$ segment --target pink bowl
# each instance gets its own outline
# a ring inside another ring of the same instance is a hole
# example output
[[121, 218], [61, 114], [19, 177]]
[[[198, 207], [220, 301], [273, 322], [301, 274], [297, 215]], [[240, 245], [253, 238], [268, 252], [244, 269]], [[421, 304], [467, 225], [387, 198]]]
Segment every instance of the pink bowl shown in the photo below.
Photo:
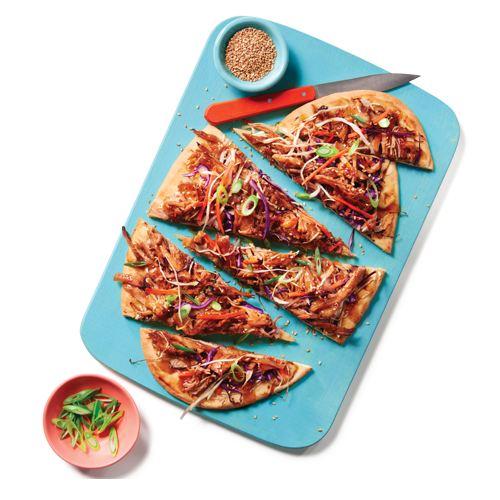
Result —
[[[86, 374], [73, 377], [65, 381], [55, 389], [48, 399], [43, 414], [43, 425], [46, 438], [54, 452], [67, 462], [77, 467], [93, 469], [109, 466], [119, 461], [132, 449], [138, 438], [140, 427], [140, 418], [138, 410], [134, 401], [126, 389], [113, 380], [101, 375]], [[60, 441], [61, 430], [51, 423], [52, 418], [57, 418], [62, 409], [64, 399], [71, 395], [86, 389], [92, 389], [101, 387], [101, 392], [117, 399], [121, 402], [120, 410], [124, 410], [124, 415], [116, 424], [119, 447], [117, 455], [112, 458], [109, 446], [109, 435], [108, 430], [101, 435], [94, 435], [100, 444], [100, 449], [97, 453], [88, 446], [85, 453], [77, 447], [72, 448], [68, 437]]]

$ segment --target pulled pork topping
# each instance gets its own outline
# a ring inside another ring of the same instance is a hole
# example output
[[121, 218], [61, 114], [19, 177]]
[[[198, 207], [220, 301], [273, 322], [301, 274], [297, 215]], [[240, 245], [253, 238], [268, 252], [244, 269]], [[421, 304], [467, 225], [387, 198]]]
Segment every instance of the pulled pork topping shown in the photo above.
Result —
[[140, 262], [142, 266], [131, 269], [130, 274], [118, 273], [114, 276], [114, 281], [119, 281], [130, 296], [130, 305], [135, 313], [135, 319], [152, 322], [160, 321], [169, 326], [181, 330], [187, 335], [227, 334], [232, 335], [251, 335], [279, 338], [281, 331], [269, 315], [245, 303], [245, 299], [253, 294], [240, 291], [226, 284], [219, 274], [206, 270], [174, 245], [151, 226], [147, 225], [147, 236], [133, 243], [124, 227], [122, 231], [136, 262]]
[[347, 247], [340, 238], [334, 237], [326, 227], [316, 221], [291, 197], [258, 168], [227, 138], [222, 141], [210, 134], [195, 130], [198, 137], [203, 140], [189, 158], [187, 165], [187, 171], [175, 195], [165, 198], [160, 207], [151, 208], [150, 215], [158, 218], [216, 229], [222, 232], [264, 240], [289, 243], [307, 249], [319, 247], [322, 252], [349, 255]]
[[[276, 392], [283, 385], [292, 378], [297, 369], [293, 362], [253, 353], [235, 348], [187, 338], [164, 331], [153, 330], [148, 332], [148, 336], [158, 357], [157, 361], [169, 363], [171, 370], [179, 373], [179, 383], [182, 391], [194, 397], [200, 398], [205, 393], [218, 384], [217, 395], [224, 394], [232, 404], [240, 404], [244, 397], [250, 398], [259, 385], [266, 384], [271, 387], [271, 393]], [[213, 392], [204, 399], [209, 399]]]
[[199, 231], [194, 237], [181, 237], [182, 242], [190, 251], [207, 257], [234, 277], [252, 287], [258, 294], [266, 297], [332, 338], [349, 336], [354, 332], [354, 328], [345, 328], [341, 326], [343, 319], [360, 298], [365, 297], [367, 284], [374, 278], [373, 273], [367, 275], [365, 267], [351, 265], [329, 260], [320, 256], [308, 257], [297, 252], [282, 253], [253, 246], [242, 246], [231, 242], [227, 236], [218, 239], [217, 249], [214, 248], [208, 235]]

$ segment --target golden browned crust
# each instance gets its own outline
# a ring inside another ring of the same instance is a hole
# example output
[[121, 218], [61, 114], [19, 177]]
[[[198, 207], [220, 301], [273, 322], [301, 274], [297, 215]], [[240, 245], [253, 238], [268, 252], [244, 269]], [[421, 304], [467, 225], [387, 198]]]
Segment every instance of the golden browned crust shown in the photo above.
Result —
[[[148, 335], [149, 329], [141, 328], [140, 333], [142, 350], [148, 366], [153, 376], [164, 389], [170, 394], [188, 404], [192, 404], [196, 399], [189, 394], [182, 391], [178, 373], [168, 373], [160, 369], [157, 362], [157, 355], [153, 347], [152, 342]], [[225, 409], [234, 409], [235, 405], [230, 402], [226, 394], [221, 392], [218, 396], [215, 392], [210, 399], [202, 402], [197, 406], [201, 408], [222, 410]], [[272, 389], [271, 384], [260, 384], [256, 389], [253, 397], [251, 401], [242, 400], [236, 407], [239, 408], [248, 405], [265, 398], [271, 395]], [[313, 368], [309, 366], [298, 363], [293, 363], [297, 369], [295, 373], [291, 379], [277, 390], [280, 391], [289, 387], [299, 380]], [[209, 343], [192, 339], [195, 342], [202, 342], [216, 347], [218, 344]]]
[[278, 126], [290, 130], [302, 121], [310, 117], [322, 106], [332, 107], [347, 104], [354, 98], [365, 99], [378, 104], [386, 109], [388, 108], [401, 112], [401, 124], [410, 130], [418, 132], [423, 138], [421, 145], [422, 153], [418, 163], [415, 166], [431, 170], [433, 169], [433, 163], [427, 138], [420, 122], [416, 116], [407, 105], [397, 98], [391, 95], [386, 93], [368, 90], [360, 90], [329, 95], [308, 103], [300, 107], [288, 115]]

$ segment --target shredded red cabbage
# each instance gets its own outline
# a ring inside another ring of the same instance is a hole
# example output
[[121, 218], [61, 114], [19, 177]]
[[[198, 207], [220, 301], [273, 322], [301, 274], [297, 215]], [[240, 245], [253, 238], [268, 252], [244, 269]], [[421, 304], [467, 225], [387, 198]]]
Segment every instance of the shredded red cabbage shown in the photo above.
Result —
[[270, 221], [269, 208], [267, 200], [263, 193], [257, 185], [253, 179], [252, 178], [249, 182], [250, 186], [258, 193], [264, 205], [265, 209], [265, 224], [263, 236], [263, 239], [266, 239], [270, 226]]
[[278, 233], [269, 233], [273, 236], [275, 236], [279, 239], [286, 242], [288, 247], [289, 245], [290, 247], [290, 243], [291, 244], [287, 237]]
[[210, 174], [208, 174], [209, 169], [205, 166], [207, 165], [200, 164], [196, 169], [191, 172], [187, 174], [182, 175], [188, 177], [194, 176], [197, 173], [202, 172], [199, 174], [203, 177], [206, 177], [206, 181], [204, 186], [203, 189], [207, 189], [206, 188], [210, 180]]
[[233, 230], [233, 217], [227, 210], [224, 212], [226, 215], [226, 217], [223, 223], [224, 227], [224, 230], [228, 232], [232, 232]]
[[260, 314], [264, 314], [264, 311], [261, 309], [253, 305], [248, 303], [249, 302], [244, 301], [243, 303], [242, 301], [242, 305], [247, 308], [254, 310], [260, 313]]
[[350, 257], [354, 256], [353, 255], [351, 251], [352, 245], [353, 244], [354, 232], [355, 230], [353, 229], [349, 239], [348, 246]]

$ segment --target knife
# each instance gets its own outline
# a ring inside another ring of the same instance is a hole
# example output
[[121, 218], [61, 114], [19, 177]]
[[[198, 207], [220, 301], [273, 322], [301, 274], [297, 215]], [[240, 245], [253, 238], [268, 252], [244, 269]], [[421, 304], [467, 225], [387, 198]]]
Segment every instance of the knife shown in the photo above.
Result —
[[356, 90], [365, 90], [386, 91], [407, 83], [419, 77], [419, 75], [392, 73], [383, 73], [369, 76], [291, 89], [221, 102], [212, 104], [207, 107], [204, 114], [205, 119], [210, 123], [216, 125], [293, 106], [298, 106], [322, 97], [335, 93]]

